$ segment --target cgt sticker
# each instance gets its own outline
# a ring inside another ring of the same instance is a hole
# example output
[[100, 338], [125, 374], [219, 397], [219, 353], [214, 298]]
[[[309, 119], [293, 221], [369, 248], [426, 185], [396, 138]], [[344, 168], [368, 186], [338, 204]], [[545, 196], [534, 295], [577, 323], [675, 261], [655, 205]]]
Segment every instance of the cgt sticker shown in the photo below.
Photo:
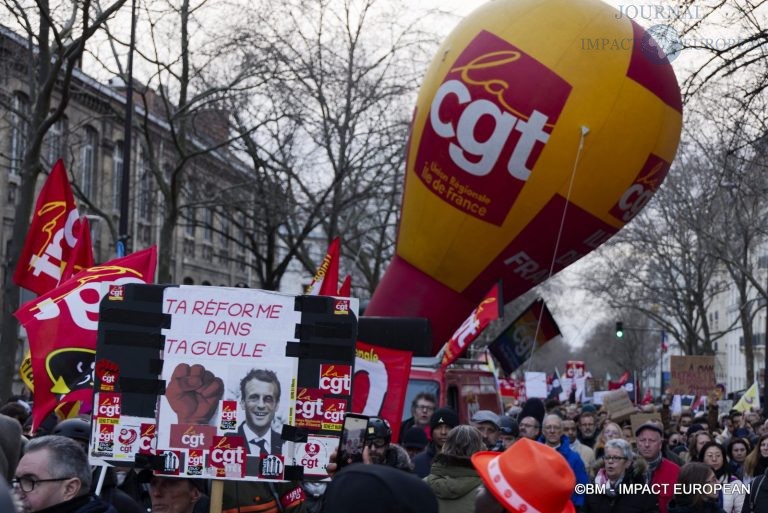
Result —
[[141, 423], [140, 428], [139, 448], [138, 452], [141, 454], [152, 454], [156, 445], [156, 424], [152, 423]]
[[225, 400], [221, 402], [221, 414], [219, 426], [219, 429], [223, 431], [233, 431], [237, 429], [237, 401]]
[[171, 424], [170, 429], [170, 448], [198, 449], [207, 448], [212, 442], [216, 434], [216, 430], [215, 426], [190, 424]]
[[323, 392], [336, 395], [347, 395], [351, 394], [352, 367], [348, 365], [326, 364], [322, 364], [320, 368], [320, 388]]
[[501, 226], [520, 192], [533, 173], [537, 161], [546, 145], [569, 95], [572, 87], [553, 71], [510, 43], [486, 31], [481, 31], [467, 46], [457, 59], [433, 97], [417, 151], [414, 170], [417, 176], [431, 192], [458, 210], [484, 221]]
[[298, 391], [295, 406], [296, 413], [295, 418], [296, 427], [304, 429], [318, 430], [321, 429], [323, 421], [323, 400], [324, 394], [322, 390], [318, 389], [301, 387]]
[[111, 424], [100, 424], [98, 427], [97, 452], [103, 455], [112, 455], [114, 451], [114, 434], [115, 426]]
[[245, 475], [246, 463], [246, 451], [244, 439], [240, 436], [213, 436], [213, 443], [210, 447], [209, 455], [209, 462], [210, 466], [214, 471], [213, 477], [241, 478]]
[[336, 315], [349, 315], [350, 311], [350, 300], [346, 299], [335, 299], [334, 302], [334, 308], [333, 313]]
[[319, 477], [321, 478], [328, 477], [327, 468], [329, 461], [330, 454], [335, 450], [338, 445], [338, 437], [334, 436], [325, 436], [309, 435], [306, 443], [297, 443], [295, 451], [296, 460], [300, 465], [304, 467], [304, 476]]
[[112, 392], [99, 392], [97, 400], [96, 419], [98, 424], [119, 424], [121, 412], [121, 398], [120, 394]]
[[346, 412], [347, 401], [343, 399], [325, 397], [323, 401], [323, 414], [322, 429], [324, 430], [341, 431], [343, 419]]
[[188, 452], [186, 474], [194, 476], [202, 476], [204, 469], [204, 455], [203, 450], [199, 449], [190, 449]]

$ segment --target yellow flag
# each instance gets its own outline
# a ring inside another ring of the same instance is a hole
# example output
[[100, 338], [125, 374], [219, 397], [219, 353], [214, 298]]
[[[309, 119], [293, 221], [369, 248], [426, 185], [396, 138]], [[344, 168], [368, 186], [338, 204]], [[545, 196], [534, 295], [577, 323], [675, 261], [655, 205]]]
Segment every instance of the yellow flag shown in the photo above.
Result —
[[750, 411], [753, 407], [759, 409], [760, 407], [760, 401], [757, 383], [754, 383], [742, 396], [738, 402], [734, 405], [733, 409], [743, 412]]

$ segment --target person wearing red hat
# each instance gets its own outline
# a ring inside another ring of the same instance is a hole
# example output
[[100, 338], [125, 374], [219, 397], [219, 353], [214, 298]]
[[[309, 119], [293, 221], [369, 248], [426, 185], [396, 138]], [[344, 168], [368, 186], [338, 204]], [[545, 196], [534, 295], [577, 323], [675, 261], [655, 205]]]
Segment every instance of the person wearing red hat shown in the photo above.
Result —
[[471, 460], [484, 484], [477, 496], [474, 510], [485, 513], [502, 513], [507, 511], [514, 513], [524, 513], [536, 511], [540, 513], [575, 513], [575, 508], [570, 499], [576, 484], [576, 477], [567, 462], [555, 449], [523, 437], [503, 453], [484, 451], [473, 454]]

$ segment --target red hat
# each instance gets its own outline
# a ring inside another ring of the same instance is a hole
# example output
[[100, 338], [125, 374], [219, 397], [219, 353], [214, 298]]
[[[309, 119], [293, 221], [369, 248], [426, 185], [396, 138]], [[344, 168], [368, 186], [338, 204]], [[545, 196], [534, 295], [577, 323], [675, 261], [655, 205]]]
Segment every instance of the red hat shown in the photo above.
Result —
[[471, 460], [487, 488], [506, 509], [515, 513], [575, 513], [575, 508], [570, 500], [576, 484], [575, 475], [564, 457], [552, 448], [524, 437], [502, 453], [486, 451], [474, 453]]

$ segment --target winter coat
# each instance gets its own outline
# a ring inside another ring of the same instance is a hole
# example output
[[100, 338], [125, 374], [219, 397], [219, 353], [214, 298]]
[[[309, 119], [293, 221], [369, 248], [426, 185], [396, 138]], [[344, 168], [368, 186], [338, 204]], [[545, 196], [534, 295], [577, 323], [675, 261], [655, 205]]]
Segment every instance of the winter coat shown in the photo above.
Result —
[[22, 448], [22, 427], [16, 419], [0, 414], [0, 474], [7, 482], [11, 481], [14, 475], [16, 467], [21, 456]]
[[374, 463], [383, 464], [408, 472], [413, 472], [414, 468], [414, 464], [411, 462], [410, 457], [404, 448], [394, 443], [390, 443], [386, 451], [382, 461], [374, 461]]
[[727, 473], [718, 479], [721, 484], [727, 483], [734, 487], [731, 493], [726, 493], [720, 492], [719, 504], [726, 513], [741, 513], [745, 501], [746, 495], [739, 492], [743, 485], [741, 481], [735, 477], [730, 477]]
[[39, 510], [38, 513], [117, 513], [113, 506], [92, 495], [85, 495]]
[[706, 501], [702, 503], [697, 507], [694, 507], [690, 502], [688, 497], [680, 496], [674, 496], [668, 505], [668, 513], [724, 513], [717, 502], [713, 501]]
[[433, 442], [431, 442], [426, 446], [425, 450], [413, 457], [412, 462], [414, 466], [414, 472], [418, 477], [423, 478], [427, 476], [430, 472], [433, 459], [438, 452], [437, 448]]
[[[658, 498], [652, 493], [628, 494], [621, 494], [621, 487], [613, 492], [602, 494], [594, 493], [586, 495], [584, 513], [659, 513]], [[625, 470], [621, 483], [627, 485], [631, 485], [637, 483], [644, 484], [645, 461], [639, 459], [634, 462], [633, 466]], [[603, 484], [603, 480], [599, 483], [601, 472], [596, 480], [596, 484]], [[611, 486], [606, 484], [607, 488]]]
[[667, 506], [673, 496], [674, 485], [677, 481], [680, 470], [680, 467], [666, 458], [662, 458], [661, 463], [652, 474], [650, 484], [655, 485], [667, 485], [661, 489], [665, 491], [659, 495], [659, 509], [661, 513], [669, 513]]
[[481, 485], [482, 481], [472, 464], [470, 459], [438, 454], [433, 461], [430, 474], [424, 480], [434, 492], [438, 500], [439, 513], [474, 513], [477, 490]]
[[[555, 450], [563, 456], [566, 460], [574, 473], [576, 479], [576, 483], [585, 485], [589, 483], [589, 478], [583, 462], [581, 458], [570, 446], [569, 440], [566, 435], [562, 435], [560, 445]], [[578, 493], [574, 490], [571, 499], [575, 507], [581, 507], [584, 505], [585, 497], [584, 493]], [[539, 438], [539, 442], [545, 443], [543, 436]]]

